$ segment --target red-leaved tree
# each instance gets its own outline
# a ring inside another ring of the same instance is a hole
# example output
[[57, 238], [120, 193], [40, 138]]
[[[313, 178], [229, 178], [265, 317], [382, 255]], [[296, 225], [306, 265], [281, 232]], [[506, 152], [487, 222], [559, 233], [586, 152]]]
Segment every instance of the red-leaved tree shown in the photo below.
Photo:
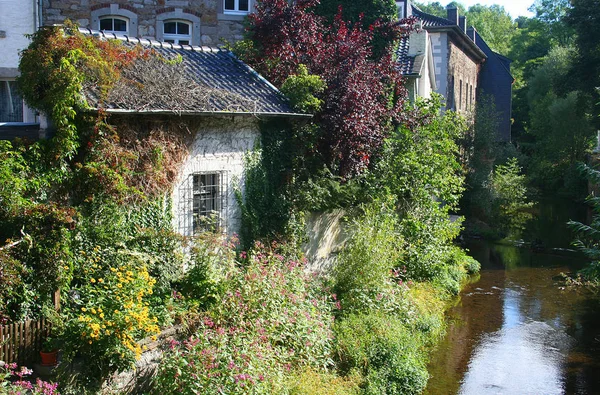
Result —
[[292, 2], [284, 0], [262, 0], [257, 3], [256, 13], [250, 15], [248, 35], [252, 43], [252, 50], [243, 52], [243, 59], [280, 87], [287, 77], [296, 73], [300, 64], [304, 64], [310, 73], [322, 77], [327, 87], [319, 97], [324, 103], [321, 110], [315, 114], [314, 121], [320, 128], [319, 150], [327, 165], [333, 173], [347, 179], [360, 173], [368, 167], [390, 129], [392, 122], [397, 119], [406, 96], [393, 56], [394, 42], [409, 30], [411, 21], [389, 25], [389, 44], [380, 59], [373, 59], [373, 31], [378, 25], [363, 30], [361, 22], [351, 25], [343, 21], [340, 11], [332, 24], [327, 26], [323, 18], [310, 11], [319, 0], [299, 0]]

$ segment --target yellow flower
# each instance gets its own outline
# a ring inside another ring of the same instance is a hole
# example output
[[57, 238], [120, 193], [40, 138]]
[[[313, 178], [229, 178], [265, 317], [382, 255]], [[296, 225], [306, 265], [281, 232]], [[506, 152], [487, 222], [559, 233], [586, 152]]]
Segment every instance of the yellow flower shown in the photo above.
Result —
[[82, 306], [81, 311], [86, 312], [87, 310], [84, 306], [83, 308]]
[[104, 318], [104, 313], [100, 313], [99, 316], [100, 318]]
[[91, 310], [92, 314], [96, 314], [96, 309], [95, 308], [91, 308]]
[[95, 283], [97, 281], [93, 278], [91, 278], [90, 281], [91, 283]]
[[88, 343], [91, 345], [92, 343], [91, 339]]
[[119, 288], [122, 288], [122, 284], [118, 283], [120, 284], [117, 284], [118, 289]]
[[104, 282], [103, 278], [99, 278], [98, 281], [99, 283], [103, 283]]

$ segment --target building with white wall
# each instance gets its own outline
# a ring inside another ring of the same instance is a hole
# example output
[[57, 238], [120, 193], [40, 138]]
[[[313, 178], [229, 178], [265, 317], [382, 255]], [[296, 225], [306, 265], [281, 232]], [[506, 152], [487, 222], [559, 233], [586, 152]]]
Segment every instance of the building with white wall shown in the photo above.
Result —
[[0, 138], [11, 138], [17, 135], [36, 138], [39, 131], [38, 118], [35, 113], [25, 105], [16, 87], [15, 79], [18, 75], [19, 53], [29, 45], [29, 40], [27, 36], [35, 32], [40, 25], [39, 0], [0, 0]]

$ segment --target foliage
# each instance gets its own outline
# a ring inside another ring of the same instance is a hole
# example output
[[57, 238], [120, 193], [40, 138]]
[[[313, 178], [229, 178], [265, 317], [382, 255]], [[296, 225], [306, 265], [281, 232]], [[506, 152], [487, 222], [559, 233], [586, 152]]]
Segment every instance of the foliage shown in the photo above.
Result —
[[535, 18], [544, 23], [547, 28], [551, 38], [557, 46], [567, 46], [573, 43], [574, 32], [566, 22], [565, 18], [571, 7], [571, 2], [568, 0], [536, 0], [529, 9], [530, 11], [534, 11], [536, 15]]
[[373, 173], [374, 190], [387, 191], [394, 197], [396, 208], [400, 216], [399, 232], [403, 236], [401, 249], [403, 253], [397, 267], [406, 267], [407, 277], [416, 280], [432, 279], [443, 272], [439, 269], [444, 263], [452, 240], [457, 236], [460, 229], [460, 221], [450, 221], [449, 216], [452, 210], [456, 209], [463, 187], [463, 172], [458, 160], [459, 149], [457, 143], [466, 129], [465, 122], [455, 113], [450, 111], [440, 112], [441, 103], [439, 97], [435, 96], [430, 100], [418, 100], [414, 109], [410, 117], [419, 121], [400, 126], [386, 142], [381, 161], [377, 165]]
[[469, 26], [473, 26], [482, 37], [492, 50], [506, 56], [510, 50], [510, 44], [517, 31], [517, 26], [503, 6], [495, 4], [488, 6], [476, 4], [469, 8], [465, 14]]
[[491, 190], [493, 191], [496, 208], [495, 209], [494, 223], [498, 228], [506, 231], [511, 230], [519, 230], [523, 228], [525, 222], [533, 216], [525, 210], [533, 206], [533, 202], [528, 201], [527, 196], [527, 189], [525, 181], [525, 175], [521, 174], [521, 169], [516, 158], [512, 158], [506, 164], [496, 166], [491, 182]]
[[[238, 47], [238, 54], [248, 63], [279, 86], [298, 70], [299, 65], [305, 65], [309, 74], [319, 76], [326, 85], [324, 92], [316, 97], [324, 101], [323, 110], [315, 114], [314, 125], [318, 125], [316, 147], [321, 160], [333, 174], [347, 179], [364, 171], [381, 145], [390, 121], [400, 107], [405, 96], [400, 96], [396, 104], [391, 106], [390, 97], [394, 85], [400, 88], [399, 80], [400, 75], [394, 64], [391, 45], [387, 46], [379, 61], [370, 60], [373, 53], [373, 31], [362, 27], [360, 22], [350, 26], [339, 13], [329, 26], [310, 9], [318, 3], [312, 0], [289, 3], [281, 0], [264, 0], [257, 5], [256, 13], [250, 15], [247, 41]], [[399, 26], [391, 28], [390, 43], [405, 31]]]
[[244, 267], [238, 264], [228, 270], [222, 279], [223, 291], [219, 303], [212, 306], [200, 321], [194, 335], [182, 344], [174, 343], [160, 367], [154, 386], [155, 393], [194, 392], [243, 394], [250, 393], [273, 393], [284, 384], [286, 373], [292, 369], [307, 367], [317, 369], [330, 366], [332, 310], [332, 303], [320, 287], [318, 282], [304, 272], [303, 264], [292, 255], [282, 255], [277, 252], [286, 246], [272, 245], [270, 249], [259, 244], [247, 254], [243, 252]]
[[26, 377], [32, 374], [33, 371], [23, 366], [19, 369], [15, 363], [7, 364], [0, 360], [0, 392], [4, 395], [19, 395], [23, 394], [40, 395], [61, 395], [57, 390], [57, 384], [44, 381], [37, 377], [34, 385]]
[[[587, 282], [597, 285], [600, 281], [600, 198], [591, 194], [586, 201], [592, 209], [592, 219], [589, 225], [576, 221], [570, 221], [566, 224], [575, 234], [577, 238], [573, 241], [573, 245], [583, 252], [587, 258], [592, 261], [587, 267], [580, 271], [579, 275]], [[600, 185], [600, 171], [586, 165], [580, 164], [579, 169], [590, 183], [595, 186]]]
[[129, 368], [140, 357], [142, 350], [136, 341], [148, 335], [158, 333], [157, 318], [151, 315], [148, 299], [151, 294], [155, 279], [151, 278], [147, 270], [148, 257], [128, 250], [96, 247], [92, 250], [78, 252], [75, 265], [74, 280], [69, 291], [64, 294], [65, 306], [60, 318], [63, 322], [57, 325], [57, 337], [66, 359], [70, 361], [76, 358], [83, 361], [84, 368], [79, 384], [84, 388], [96, 387], [112, 372]]
[[[596, 103], [600, 102], [600, 96], [597, 89], [600, 85], [600, 30], [598, 26], [600, 25], [600, 5], [597, 0], [573, 0], [570, 7], [567, 11], [567, 16], [565, 19], [569, 27], [575, 31], [575, 42], [578, 49], [574, 63], [572, 75], [577, 83], [579, 89], [591, 96], [591, 102]], [[595, 120], [594, 124], [597, 128], [600, 111], [597, 105], [594, 108]]]
[[20, 262], [9, 255], [3, 250], [0, 249], [0, 325], [5, 324], [10, 318], [14, 319], [15, 312], [19, 311], [20, 300], [25, 292], [23, 280], [26, 270]]
[[360, 375], [352, 375], [345, 377], [340, 377], [334, 374], [325, 372], [320, 372], [310, 368], [306, 368], [293, 375], [286, 385], [288, 391], [290, 395], [311, 395], [315, 394], [326, 395], [359, 395]]
[[297, 74], [288, 76], [282, 85], [281, 90], [289, 99], [292, 106], [301, 112], [310, 113], [319, 112], [323, 104], [322, 100], [315, 96], [323, 93], [325, 89], [325, 84], [319, 76], [308, 74], [308, 70], [305, 65], [299, 64]]
[[552, 49], [543, 62], [533, 74], [529, 82], [528, 96], [530, 112], [530, 127], [528, 131], [534, 139], [531, 163], [528, 169], [534, 183], [541, 188], [554, 191], [558, 190], [577, 195], [583, 185], [579, 182], [579, 189], [568, 183], [574, 181], [566, 175], [576, 175], [572, 170], [578, 161], [582, 160], [593, 144], [594, 130], [590, 122], [589, 107], [582, 105], [580, 92], [566, 90], [567, 78], [574, 52], [573, 48], [565, 48], [557, 47]]
[[419, 393], [424, 389], [428, 376], [421, 344], [419, 338], [414, 336], [403, 325], [401, 319], [382, 313], [370, 313], [366, 314], [353, 314], [335, 325], [337, 348], [337, 354], [342, 372], [349, 372], [357, 368], [364, 378], [362, 394], [412, 394]]
[[365, 312], [377, 310], [381, 310], [394, 314], [402, 314], [406, 312], [405, 288], [398, 284], [394, 271], [401, 252], [399, 248], [402, 243], [402, 236], [398, 231], [398, 218], [390, 202], [375, 202], [369, 205], [363, 206], [364, 214], [350, 223], [348, 232], [352, 235], [338, 257], [333, 271], [334, 289], [335, 295], [339, 300], [342, 314], [346, 315], [355, 312]]

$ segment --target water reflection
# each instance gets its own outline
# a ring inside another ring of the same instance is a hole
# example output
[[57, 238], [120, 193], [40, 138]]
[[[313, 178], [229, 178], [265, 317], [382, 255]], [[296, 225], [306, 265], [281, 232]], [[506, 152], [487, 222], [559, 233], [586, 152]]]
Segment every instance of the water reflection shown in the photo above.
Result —
[[600, 393], [600, 312], [598, 301], [586, 292], [564, 289], [558, 274], [572, 270], [583, 262], [570, 258], [533, 252], [527, 249], [480, 243], [471, 247], [471, 253], [482, 262], [482, 272], [478, 281], [466, 287], [458, 303], [449, 313], [450, 323], [446, 339], [433, 356], [430, 371], [432, 378], [426, 392], [430, 394], [595, 394]]

